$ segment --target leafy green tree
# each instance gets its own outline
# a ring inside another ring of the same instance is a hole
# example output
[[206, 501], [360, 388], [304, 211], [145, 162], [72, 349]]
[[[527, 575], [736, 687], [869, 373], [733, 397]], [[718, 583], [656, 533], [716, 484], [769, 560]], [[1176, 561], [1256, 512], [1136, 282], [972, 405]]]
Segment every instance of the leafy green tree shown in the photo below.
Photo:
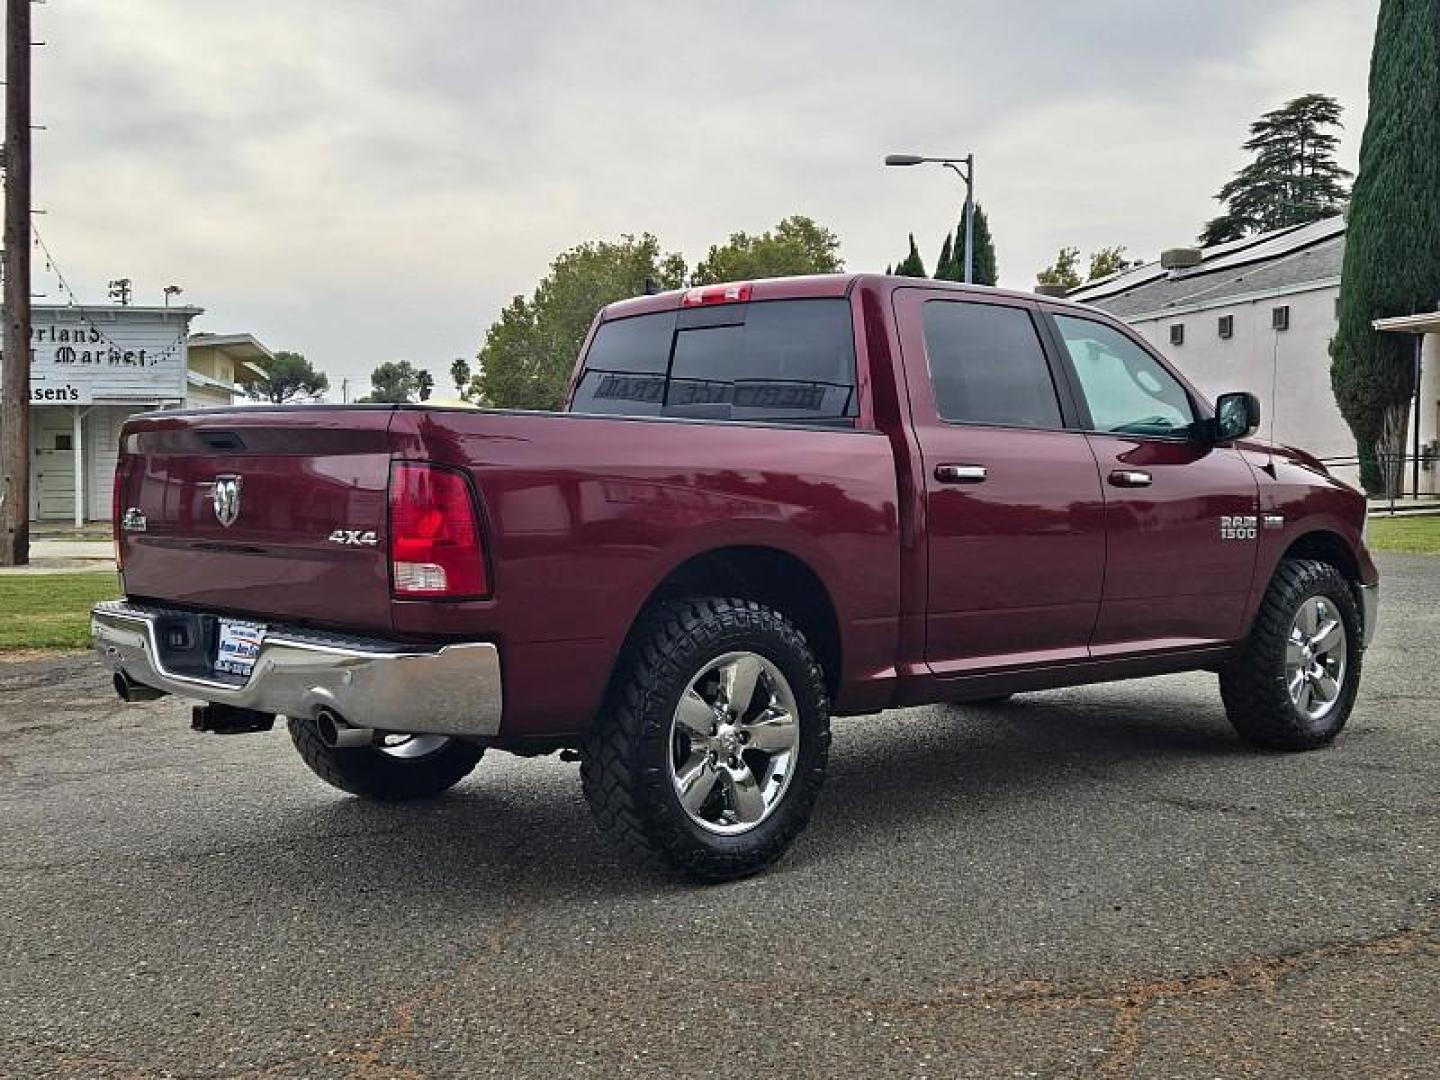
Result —
[[252, 400], [268, 402], [279, 405], [321, 400], [329, 387], [328, 377], [313, 367], [301, 353], [279, 351], [272, 358], [259, 362], [268, 375], [268, 380], [257, 380], [245, 385], [245, 395]]
[[[1344, 182], [1352, 175], [1334, 160], [1343, 109], [1334, 98], [1314, 93], [1292, 99], [1280, 108], [1266, 113], [1252, 124], [1243, 148], [1255, 156], [1215, 197], [1226, 206], [1223, 213], [1207, 223], [1198, 240], [1208, 246], [1263, 231], [1308, 223], [1341, 212], [1349, 193]], [[1428, 32], [1432, 38], [1440, 31], [1432, 25]]]
[[894, 275], [903, 276], [923, 278], [928, 276], [923, 259], [918, 250], [913, 233], [909, 237], [909, 251], [906, 257], [894, 267]]
[[472, 399], [496, 407], [549, 410], [560, 408], [579, 349], [597, 312], [611, 302], [643, 293], [647, 277], [668, 289], [684, 285], [686, 265], [680, 254], [662, 254], [658, 240], [648, 233], [637, 238], [629, 234], [614, 242], [587, 242], [558, 255], [530, 298], [516, 295], [487, 330], [471, 385]]
[[779, 222], [773, 229], [755, 236], [742, 232], [733, 233], [725, 244], [712, 246], [706, 256], [696, 267], [691, 277], [692, 286], [794, 275], [831, 273], [843, 270], [843, 262], [839, 254], [839, 240], [835, 233], [806, 216], [792, 215]]
[[469, 362], [463, 357], [456, 357], [451, 361], [450, 372], [451, 378], [455, 385], [458, 397], [463, 401], [468, 400], [473, 373]]
[[1124, 245], [1113, 245], [1090, 252], [1088, 281], [1094, 281], [1132, 268], [1139, 265], [1139, 261], [1128, 260], [1125, 256], [1126, 249]]
[[[1413, 385], [1412, 341], [1403, 335], [1376, 333], [1370, 323], [1377, 318], [1433, 310], [1440, 296], [1440, 93], [1440, 0], [1381, 0], [1369, 79], [1369, 109], [1349, 216], [1342, 276], [1338, 333], [1332, 343], [1331, 379], [1337, 402], [1356, 439], [1363, 485], [1373, 493], [1384, 491], [1387, 479], [1378, 454], [1402, 454]], [[1391, 484], [1398, 480], [1398, 464], [1390, 475]]]
[[363, 403], [390, 403], [399, 404], [428, 398], [433, 381], [428, 372], [416, 368], [407, 360], [383, 362], [373, 370], [370, 377], [372, 386], [371, 393], [358, 400]]
[[1081, 284], [1079, 269], [1079, 249], [1075, 247], [1063, 247], [1059, 250], [1055, 263], [1037, 273], [1037, 283], [1045, 285], [1061, 285], [1070, 290]]

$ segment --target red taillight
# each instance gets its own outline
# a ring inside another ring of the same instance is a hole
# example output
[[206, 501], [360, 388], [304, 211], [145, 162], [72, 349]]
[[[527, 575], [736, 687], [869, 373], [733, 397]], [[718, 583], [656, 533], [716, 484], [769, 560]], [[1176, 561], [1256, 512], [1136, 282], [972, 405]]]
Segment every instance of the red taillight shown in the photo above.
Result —
[[392, 465], [390, 477], [390, 553], [394, 594], [401, 597], [432, 598], [484, 597], [490, 593], [477, 506], [464, 474], [428, 464], [398, 462]]
[[682, 306], [701, 306], [717, 304], [748, 302], [751, 298], [752, 287], [750, 283], [740, 283], [692, 288], [685, 293], [682, 299]]

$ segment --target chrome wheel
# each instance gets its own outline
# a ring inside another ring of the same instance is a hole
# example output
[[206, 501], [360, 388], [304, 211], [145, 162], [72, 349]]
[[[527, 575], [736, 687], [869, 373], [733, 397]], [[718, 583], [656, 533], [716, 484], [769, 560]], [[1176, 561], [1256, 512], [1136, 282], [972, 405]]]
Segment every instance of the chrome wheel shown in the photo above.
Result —
[[423, 757], [441, 750], [449, 744], [450, 740], [447, 736], [430, 734], [422, 735], [391, 733], [380, 736], [374, 744], [375, 749], [390, 756], [405, 759], [413, 759]]
[[669, 765], [672, 785], [689, 818], [708, 831], [727, 835], [747, 832], [766, 820], [780, 803], [788, 787], [800, 740], [798, 711], [793, 691], [776, 664], [753, 652], [731, 652], [710, 660], [683, 692], [671, 723]]
[[1312, 596], [1303, 601], [1294, 618], [1286, 643], [1286, 681], [1292, 703], [1301, 714], [1313, 720], [1322, 718], [1332, 710], [1340, 699], [1346, 673], [1347, 639], [1344, 622], [1337, 607], [1325, 596]]

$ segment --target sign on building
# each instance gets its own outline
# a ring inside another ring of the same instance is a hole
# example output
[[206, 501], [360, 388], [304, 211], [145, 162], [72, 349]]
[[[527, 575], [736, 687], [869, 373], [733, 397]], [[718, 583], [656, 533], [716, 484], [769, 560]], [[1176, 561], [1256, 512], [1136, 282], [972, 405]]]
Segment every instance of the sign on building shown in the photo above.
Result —
[[184, 400], [186, 389], [186, 341], [192, 309], [36, 307], [32, 315], [31, 366], [31, 399], [35, 405], [76, 405], [171, 402]]

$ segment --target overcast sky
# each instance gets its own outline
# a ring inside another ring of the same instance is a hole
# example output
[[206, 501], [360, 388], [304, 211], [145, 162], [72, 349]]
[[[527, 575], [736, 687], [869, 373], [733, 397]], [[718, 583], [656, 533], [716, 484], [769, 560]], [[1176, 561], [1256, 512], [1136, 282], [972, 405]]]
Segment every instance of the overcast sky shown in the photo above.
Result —
[[[101, 301], [108, 278], [133, 277], [138, 303], [157, 303], [171, 281], [205, 311], [196, 328], [255, 334], [271, 348], [301, 350], [333, 377], [364, 388], [376, 362], [401, 358], [428, 365], [444, 388], [451, 357], [474, 354], [485, 329], [511, 295], [530, 292], [554, 254], [582, 240], [650, 231], [693, 264], [733, 230], [762, 231], [787, 214], [806, 213], [838, 232], [848, 268], [875, 271], [899, 259], [913, 230], [929, 263], [959, 211], [959, 181], [942, 169], [882, 169], [886, 151], [977, 155], [978, 196], [992, 222], [1003, 285], [1028, 289], [1059, 246], [1123, 243], [1137, 256], [1189, 242], [1215, 207], [1211, 197], [1244, 159], [1239, 147], [1250, 119], [1302, 92], [1328, 92], [1347, 108], [1343, 162], [1353, 169], [1364, 117], [1366, 72], [1378, 0], [1093, 0], [1083, 4], [1014, 0], [817, 1], [563, 0], [54, 0], [36, 9], [35, 103], [38, 225], [82, 300]], [[37, 290], [59, 295], [39, 261]]]

